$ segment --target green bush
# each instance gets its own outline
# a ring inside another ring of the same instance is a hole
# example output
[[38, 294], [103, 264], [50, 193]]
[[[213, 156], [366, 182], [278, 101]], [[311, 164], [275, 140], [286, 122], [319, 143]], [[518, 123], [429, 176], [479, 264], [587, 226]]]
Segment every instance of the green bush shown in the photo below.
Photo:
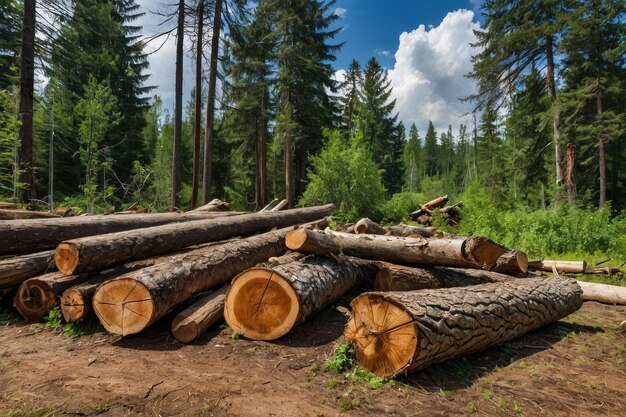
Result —
[[410, 213], [418, 209], [424, 203], [429, 200], [425, 195], [421, 193], [404, 192], [400, 193], [394, 194], [391, 199], [387, 201], [381, 206], [381, 210], [384, 222], [389, 223], [396, 223], [409, 218]]

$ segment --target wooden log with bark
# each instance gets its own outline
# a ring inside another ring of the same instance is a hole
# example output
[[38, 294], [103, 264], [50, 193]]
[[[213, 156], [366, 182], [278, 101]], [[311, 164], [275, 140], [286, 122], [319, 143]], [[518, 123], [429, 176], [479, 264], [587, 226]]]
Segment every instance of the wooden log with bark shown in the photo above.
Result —
[[366, 233], [368, 234], [385, 235], [390, 234], [390, 231], [386, 228], [373, 221], [368, 218], [364, 218], [360, 220], [355, 224], [354, 230], [356, 234], [362, 234]]
[[176, 315], [172, 321], [171, 330], [172, 334], [180, 343], [190, 343], [201, 335], [214, 325], [224, 320], [224, 303], [228, 285], [223, 287], [203, 296], [197, 300], [191, 305]]
[[584, 274], [593, 274], [613, 276], [623, 276], [623, 271], [618, 267], [599, 267], [595, 266], [597, 267], [585, 268]]
[[586, 301], [595, 301], [607, 304], [622, 305], [626, 305], [626, 287], [581, 281], [577, 281], [583, 291], [583, 299]]
[[0, 209], [15, 209], [17, 208], [17, 204], [12, 202], [0, 202]]
[[23, 255], [10, 258], [0, 261], [0, 288], [8, 288], [20, 285], [24, 281], [29, 278], [51, 272], [56, 271], [56, 267], [54, 263], [54, 252], [51, 250], [31, 254]]
[[516, 338], [562, 318], [582, 307], [582, 291], [576, 280], [552, 278], [533, 278], [460, 288], [403, 292], [373, 292], [360, 295], [352, 301], [350, 318], [343, 334], [354, 344], [358, 365], [379, 376], [392, 376], [402, 373], [407, 373], [460, 356], [480, 351]]
[[229, 208], [229, 204], [219, 199], [213, 199], [208, 203], [192, 210], [189, 212], [206, 212], [227, 211]]
[[512, 275], [519, 274], [524, 274], [528, 272], [528, 257], [523, 251], [512, 250], [501, 255], [496, 262], [492, 269], [495, 272]]
[[434, 227], [430, 226], [426, 227], [420, 227], [408, 225], [401, 223], [397, 225], [389, 227], [388, 229], [391, 235], [395, 236], [408, 237], [413, 237], [420, 236], [426, 238], [430, 238], [435, 236], [439, 234], [443, 236], [445, 234], [439, 231]]
[[250, 339], [257, 340], [273, 340], [285, 335], [296, 326], [339, 299], [364, 280], [373, 280], [377, 269], [376, 263], [346, 256], [337, 261], [332, 258], [314, 257], [278, 266], [272, 269], [254, 268], [243, 272], [234, 279], [226, 297], [224, 314], [227, 324], [236, 332]]
[[210, 219], [241, 214], [241, 212], [218, 212], [216, 213], [195, 213], [189, 214], [167, 213], [155, 213], [112, 216], [103, 215], [91, 216], [63, 217], [51, 219], [16, 220], [0, 222], [0, 239], [3, 243], [0, 247], [0, 255], [32, 252], [55, 248], [61, 241], [87, 236], [91, 236], [122, 231], [149, 227], [171, 223], [187, 222], [202, 219]]
[[34, 219], [57, 218], [61, 217], [57, 214], [46, 212], [32, 211], [28, 210], [10, 209], [0, 209], [0, 220], [6, 220], [29, 219]]
[[269, 230], [276, 227], [284, 227], [300, 223], [314, 221], [329, 215], [334, 209], [333, 204], [328, 205], [288, 210], [274, 213], [253, 213], [225, 218], [193, 221], [181, 224], [159, 226], [78, 239], [62, 242], [55, 251], [55, 262], [59, 270], [68, 275], [87, 271], [98, 270], [105, 266], [122, 263], [129, 260], [142, 258], [170, 252], [189, 246]]
[[381, 263], [374, 282], [374, 291], [410, 291], [414, 290], [459, 287], [489, 283], [500, 282], [506, 282], [514, 278], [507, 275], [489, 271], [474, 269], [467, 269], [444, 267], [412, 267], [382, 262]]
[[448, 202], [448, 195], [443, 195], [445, 196], [438, 197], [426, 203], [421, 205], [420, 209], [415, 211], [411, 213], [411, 216], [414, 220], [418, 218], [423, 215], [431, 215], [433, 210], [434, 209], [443, 205]]
[[285, 253], [284, 237], [288, 229], [282, 229], [228, 243], [192, 251], [183, 255], [172, 257], [168, 262], [131, 273], [101, 285], [97, 290], [93, 299], [93, 307], [100, 321], [108, 332], [124, 335], [138, 333], [197, 293], [222, 286], [238, 273], [268, 259]]
[[391, 236], [367, 235], [357, 235], [328, 231], [321, 232], [299, 229], [288, 233], [286, 239], [287, 247], [291, 250], [309, 254], [313, 253], [322, 255], [341, 253], [366, 259], [385, 261], [394, 263], [448, 266], [467, 268], [489, 269], [507, 249], [484, 237], [458, 237], [438, 239], [410, 238]]
[[553, 272], [553, 269], [555, 269], [559, 272], [572, 273], [584, 273], [586, 268], [586, 261], [570, 261], [548, 260], [538, 260], [534, 261], [528, 261], [528, 270], [538, 271]]
[[297, 252], [289, 251], [283, 255], [277, 257], [273, 257], [269, 258], [267, 263], [271, 267], [273, 267], [293, 262], [301, 259], [307, 255]]

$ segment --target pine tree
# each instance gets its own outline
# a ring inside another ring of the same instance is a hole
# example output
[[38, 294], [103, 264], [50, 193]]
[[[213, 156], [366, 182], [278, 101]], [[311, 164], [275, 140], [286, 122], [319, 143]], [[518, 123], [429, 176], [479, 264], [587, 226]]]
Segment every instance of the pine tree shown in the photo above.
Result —
[[425, 138], [423, 153], [423, 157], [425, 172], [425, 174], [432, 177], [439, 174], [438, 169], [438, 155], [439, 151], [437, 143], [437, 135], [432, 121], [429, 121], [428, 129], [426, 133]]
[[496, 109], [491, 106], [487, 106], [482, 115], [479, 127], [480, 133], [478, 140], [478, 160], [479, 176], [483, 185], [489, 189], [493, 198], [501, 198], [505, 183], [501, 173], [502, 159], [501, 155], [502, 141], [498, 126], [498, 117]]
[[408, 192], [418, 192], [420, 180], [423, 174], [422, 151], [422, 147], [417, 128], [414, 122], [412, 123], [409, 132], [409, 137], [407, 142], [404, 147], [403, 157], [405, 168], [405, 185]]
[[363, 76], [360, 65], [354, 58], [347, 70], [346, 78], [340, 87], [340, 91], [342, 91], [342, 96], [340, 97], [341, 115], [341, 123], [340, 127], [342, 131], [347, 137], [351, 137], [353, 135], [356, 122], [358, 115], [358, 109], [360, 105], [359, 100], [359, 90], [363, 84]]
[[15, 85], [17, 81], [19, 66], [20, 34], [21, 34], [20, 19], [21, 14], [20, 6], [20, 2], [16, 0], [7, 0], [0, 3], [0, 90], [4, 90], [10, 86]]

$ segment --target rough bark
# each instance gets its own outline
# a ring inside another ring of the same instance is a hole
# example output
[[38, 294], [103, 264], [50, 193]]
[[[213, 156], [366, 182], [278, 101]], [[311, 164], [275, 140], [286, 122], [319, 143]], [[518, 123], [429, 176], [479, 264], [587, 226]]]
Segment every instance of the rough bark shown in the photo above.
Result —
[[171, 206], [172, 210], [177, 209], [181, 207], [182, 173], [181, 151], [182, 141], [182, 107], [183, 85], [183, 58], [184, 28], [185, 4], [184, 0], [179, 0], [178, 5], [178, 13], [176, 37], [177, 37], [176, 50], [175, 75], [175, 98], [174, 121], [174, 134], [172, 148], [172, 183]]
[[203, 185], [202, 200], [204, 205], [208, 202], [210, 197], [212, 180], [211, 176], [213, 131], [214, 127], [215, 107], [217, 82], [217, 68], [220, 38], [222, 22], [222, 0], [215, 0], [215, 4], [211, 45], [211, 53], [209, 67], [209, 82], [207, 100], [204, 150]]
[[49, 250], [26, 255], [18, 256], [0, 261], [0, 288], [8, 288], [16, 286], [20, 284], [25, 280], [32, 277], [55, 271], [54, 258], [54, 251]]
[[268, 259], [268, 265], [271, 267], [282, 265], [296, 261], [297, 261], [308, 255], [297, 252], [288, 251], [288, 252], [281, 256], [277, 257], [272, 257]]
[[17, 204], [12, 202], [0, 202], [0, 209], [15, 209], [17, 208]]
[[27, 219], [50, 218], [57, 218], [62, 217], [57, 214], [52, 213], [48, 212], [43, 212], [27, 210], [11, 209], [0, 209], [0, 220], [8, 220]]
[[105, 283], [97, 290], [93, 300], [93, 307], [102, 324], [109, 332], [124, 335], [140, 332], [192, 296], [200, 292], [221, 286], [238, 273], [272, 257], [282, 255], [286, 250], [283, 239], [288, 229], [278, 230], [234, 242], [193, 251], [180, 256], [172, 257], [168, 262], [134, 272]]
[[482, 270], [441, 267], [417, 268], [381, 262], [373, 287], [375, 291], [410, 291], [414, 290], [459, 287], [489, 283], [500, 282], [506, 282], [514, 278], [500, 273]]
[[367, 218], [363, 218], [356, 223], [354, 229], [356, 234], [364, 234], [387, 235], [391, 232], [386, 228]]
[[195, 209], [197, 205], [199, 181], [200, 159], [200, 145], [202, 98], [202, 64], [203, 54], [202, 52], [204, 24], [204, 0], [199, 0], [197, 6], [196, 14], [197, 22], [196, 45], [195, 80], [194, 114], [193, 137], [193, 151], [192, 174], [192, 183], [191, 208]]
[[552, 122], [552, 129], [555, 152], [556, 176], [556, 201], [560, 203], [563, 199], [563, 161], [560, 137], [560, 111], [557, 104], [556, 88], [555, 83], [555, 67], [553, 53], [554, 43], [554, 39], [551, 34], [546, 37], [546, 78], [547, 92], [551, 104]]
[[200, 298], [190, 306], [176, 315], [172, 321], [171, 330], [174, 337], [181, 343], [190, 343], [204, 333], [212, 326], [222, 321], [224, 317], [224, 302], [228, 286], [225, 286]]
[[480, 351], [516, 338], [545, 325], [560, 319], [579, 309], [582, 304], [582, 290], [574, 279], [535, 278], [445, 290], [425, 290], [405, 292], [375, 292], [362, 294], [351, 302], [351, 316], [346, 326], [344, 334], [355, 346], [357, 361], [363, 368], [379, 376], [390, 376], [410, 372], [457, 357]]
[[492, 269], [495, 272], [512, 275], [519, 274], [524, 274], [528, 272], [528, 257], [523, 251], [512, 250], [501, 255]]
[[134, 229], [150, 227], [172, 223], [185, 222], [202, 219], [211, 219], [241, 214], [241, 212], [221, 212], [217, 213], [196, 213], [180, 214], [176, 213], [134, 214], [115, 216], [86, 216], [48, 219], [16, 220], [0, 222], [0, 255], [22, 253], [55, 248], [61, 241], [84, 237], [117, 232]]
[[583, 300], [588, 301], [595, 301], [607, 304], [626, 305], [626, 287], [602, 284], [582, 281], [578, 281], [578, 283], [582, 289], [583, 293]]
[[203, 220], [188, 222], [183, 224], [167, 225], [71, 240], [60, 243], [55, 251], [55, 262], [59, 270], [68, 275], [80, 272], [97, 270], [109, 265], [119, 264], [132, 259], [139, 259], [170, 252], [185, 247], [269, 230], [276, 227], [285, 227], [304, 222], [314, 221], [328, 215], [334, 210], [334, 205], [330, 205], [296, 209], [273, 213], [254, 213], [220, 219]]
[[405, 223], [401, 223], [396, 226], [389, 227], [390, 234], [394, 236], [409, 237], [413, 237], [420, 236], [426, 238], [430, 238], [435, 236], [439, 234], [443, 235], [443, 232], [438, 231], [435, 227], [419, 227], [403, 224]]
[[286, 240], [288, 249], [304, 253], [312, 253], [324, 255], [332, 253], [337, 254], [341, 253], [366, 259], [385, 261], [395, 263], [449, 266], [467, 268], [482, 268], [489, 269], [507, 249], [500, 246], [483, 237], [433, 239], [370, 235], [356, 235], [329, 231], [319, 232], [301, 229], [288, 233]]
[[528, 270], [552, 272], [554, 267], [559, 272], [580, 273], [584, 273], [586, 268], [586, 261], [570, 261], [548, 260], [538, 260], [534, 261], [528, 261]]
[[302, 260], [278, 266], [272, 269], [254, 268], [243, 272], [234, 279], [226, 297], [224, 315], [229, 326], [238, 333], [253, 340], [273, 340], [285, 335], [292, 329], [340, 298], [364, 280], [373, 280], [378, 268], [376, 263], [355, 258], [345, 257], [338, 261], [331, 258], [317, 257]]

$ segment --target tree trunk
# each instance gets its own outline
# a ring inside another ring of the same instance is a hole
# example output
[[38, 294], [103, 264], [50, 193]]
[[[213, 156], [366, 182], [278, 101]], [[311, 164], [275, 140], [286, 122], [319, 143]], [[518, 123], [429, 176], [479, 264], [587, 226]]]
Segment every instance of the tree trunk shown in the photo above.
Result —
[[277, 227], [285, 227], [304, 222], [314, 221], [328, 215], [334, 210], [334, 205], [330, 205], [296, 209], [273, 213], [254, 213], [222, 219], [202, 220], [181, 224], [157, 226], [152, 228], [140, 229], [98, 236], [94, 236], [61, 242], [55, 251], [55, 262], [59, 270], [67, 275], [101, 269], [106, 266], [122, 263], [129, 260], [138, 259], [170, 252], [184, 247], [265, 231]]
[[169, 262], [131, 273], [103, 284], [94, 294], [93, 307], [102, 324], [109, 332], [124, 335], [137, 333], [143, 330], [186, 300], [197, 293], [221, 286], [238, 273], [272, 257], [281, 255], [286, 251], [284, 237], [288, 229], [283, 229], [205, 249], [201, 249], [173, 258]]
[[33, 211], [29, 210], [11, 209], [0, 209], [0, 220], [14, 220], [25, 219], [48, 218], [55, 218], [62, 217], [57, 214], [47, 212]]
[[17, 220], [0, 222], [0, 255], [29, 252], [54, 248], [62, 241], [83, 237], [156, 226], [171, 223], [179, 223], [202, 219], [211, 219], [242, 214], [242, 212], [221, 212], [217, 213], [159, 213], [135, 215], [103, 216], [87, 216], [34, 220]]
[[398, 263], [449, 266], [465, 268], [490, 269], [506, 249], [483, 237], [433, 239], [370, 235], [355, 235], [331, 231], [319, 232], [302, 229], [297, 229], [287, 234], [286, 241], [287, 247], [292, 250], [304, 253], [327, 254], [332, 253], [337, 254], [341, 253], [366, 259], [377, 260]]
[[548, 260], [539, 260], [535, 261], [528, 261], [528, 270], [552, 272], [554, 267], [559, 272], [584, 273], [586, 268], [586, 261], [570, 261]]
[[506, 282], [514, 278], [500, 273], [482, 270], [441, 267], [431, 267], [425, 268], [411, 267], [381, 262], [373, 287], [375, 291], [408, 291], [426, 289], [461, 287], [480, 284], [499, 282]]
[[68, 288], [81, 283], [85, 281], [89, 278], [88, 274], [71, 275], [67, 276], [59, 272], [55, 272], [28, 279], [20, 285], [14, 299], [13, 305], [24, 319], [30, 322], [35, 322], [40, 320], [51, 310], [55, 307], [59, 295]]
[[563, 160], [560, 139], [560, 111], [557, 105], [556, 97], [555, 76], [555, 68], [553, 54], [553, 35], [548, 35], [546, 39], [546, 80], [548, 96], [551, 104], [553, 137], [555, 152], [556, 176], [556, 201], [560, 203], [563, 199]]
[[330, 304], [338, 300], [361, 282], [365, 280], [373, 280], [377, 270], [376, 263], [348, 257], [344, 257], [338, 262], [331, 258], [319, 257], [302, 260], [278, 266], [272, 269], [254, 268], [243, 272], [234, 279], [226, 297], [224, 314], [227, 323], [237, 333], [254, 340], [274, 340], [286, 334], [298, 324], [303, 322]]
[[229, 204], [218, 199], [213, 199], [208, 203], [194, 209], [190, 212], [212, 212], [227, 211], [229, 208]]
[[171, 206], [172, 210], [180, 208], [181, 204], [180, 194], [182, 189], [181, 147], [182, 141], [182, 107], [183, 85], [183, 56], [185, 1], [179, 0], [178, 7], [177, 36], [175, 72], [175, 102], [174, 131], [172, 161], [172, 185]]
[[286, 199], [283, 199], [275, 206], [268, 211], [272, 212], [276, 212], [285, 209], [288, 205], [288, 203]]
[[263, 101], [261, 104], [261, 125], [259, 129], [259, 139], [257, 152], [258, 176], [259, 174], [257, 185], [257, 203], [260, 208], [266, 205], [268, 201], [267, 184], [267, 140], [268, 132], [267, 134], [268, 126], [267, 127], [266, 104], [267, 99], [265, 89], [263, 95]]
[[568, 204], [573, 207], [575, 203], [576, 191], [575, 165], [576, 151], [576, 146], [569, 142], [566, 146], [566, 160], [565, 179], [567, 188], [568, 200]]
[[618, 276], [623, 276], [623, 271], [618, 267], [593, 267], [591, 268], [586, 268], [584, 272], [586, 274], [605, 274], [609, 276], [617, 275]]
[[580, 281], [577, 281], [583, 291], [583, 300], [588, 301], [595, 301], [607, 304], [626, 305], [626, 287], [625, 287]]
[[90, 316], [92, 311], [92, 302], [93, 296], [100, 285], [113, 278], [109, 276], [104, 275], [94, 277], [89, 279], [85, 282], [71, 287], [63, 291], [60, 300], [61, 309], [65, 320], [71, 323], [83, 320]]
[[354, 229], [356, 234], [365, 234], [385, 235], [390, 234], [388, 229], [374, 222], [368, 218], [363, 218], [357, 222]]
[[8, 202], [0, 202], [0, 209], [15, 209], [17, 208], [17, 204], [16, 203]]
[[521, 251], [514, 250], [505, 253], [499, 257], [496, 263], [492, 269], [492, 271], [500, 273], [505, 274], [513, 275], [522, 273], [524, 274], [528, 272], [528, 258], [525, 253]]
[[438, 231], [435, 227], [419, 227], [403, 224], [405, 223], [401, 223], [396, 226], [389, 227], [390, 234], [394, 236], [411, 237], [415, 237], [420, 236], [425, 238], [429, 238], [433, 237], [438, 234], [444, 234]]
[[516, 338], [562, 318], [582, 307], [582, 291], [575, 280], [536, 278], [444, 290], [426, 290], [406, 292], [375, 292], [362, 294], [351, 302], [351, 315], [343, 334], [354, 343], [358, 364], [367, 370], [379, 376], [389, 376], [410, 372], [457, 357], [480, 351]]
[[14, 185], [19, 202], [28, 202], [30, 197], [34, 197], [33, 150], [33, 113], [34, 91], [34, 64], [36, 29], [35, 31], [36, 13], [36, 0], [24, 0], [24, 8], [22, 26], [21, 55], [20, 66], [20, 101], [19, 106], [20, 118], [19, 141], [18, 168], [20, 169], [19, 182], [26, 185], [26, 189]]
[[224, 320], [224, 302], [228, 286], [224, 286], [219, 289], [208, 294], [199, 299], [190, 306], [175, 316], [172, 322], [171, 331], [176, 340], [182, 343], [190, 343], [204, 333], [212, 326]]
[[54, 264], [54, 251], [49, 250], [7, 259], [0, 261], [0, 288], [10, 288], [19, 285], [25, 280], [32, 277], [57, 270]]
[[211, 185], [212, 147], [214, 123], [215, 105], [216, 96], [217, 68], [221, 27], [222, 0], [215, 0], [215, 5], [211, 45], [211, 52], [209, 72], [209, 81], [207, 101], [206, 116], [204, 152], [203, 183], [202, 201], [204, 205], [209, 201], [211, 193]]
[[195, 83], [194, 118], [193, 139], [194, 137], [193, 146], [192, 185], [191, 208], [194, 209], [197, 205], [199, 181], [200, 159], [200, 144], [201, 122], [201, 112], [202, 108], [201, 104], [202, 96], [202, 69], [203, 47], [204, 2], [204, 0], [199, 0], [197, 7], [197, 17], [198, 21], [197, 25], [196, 48]]

